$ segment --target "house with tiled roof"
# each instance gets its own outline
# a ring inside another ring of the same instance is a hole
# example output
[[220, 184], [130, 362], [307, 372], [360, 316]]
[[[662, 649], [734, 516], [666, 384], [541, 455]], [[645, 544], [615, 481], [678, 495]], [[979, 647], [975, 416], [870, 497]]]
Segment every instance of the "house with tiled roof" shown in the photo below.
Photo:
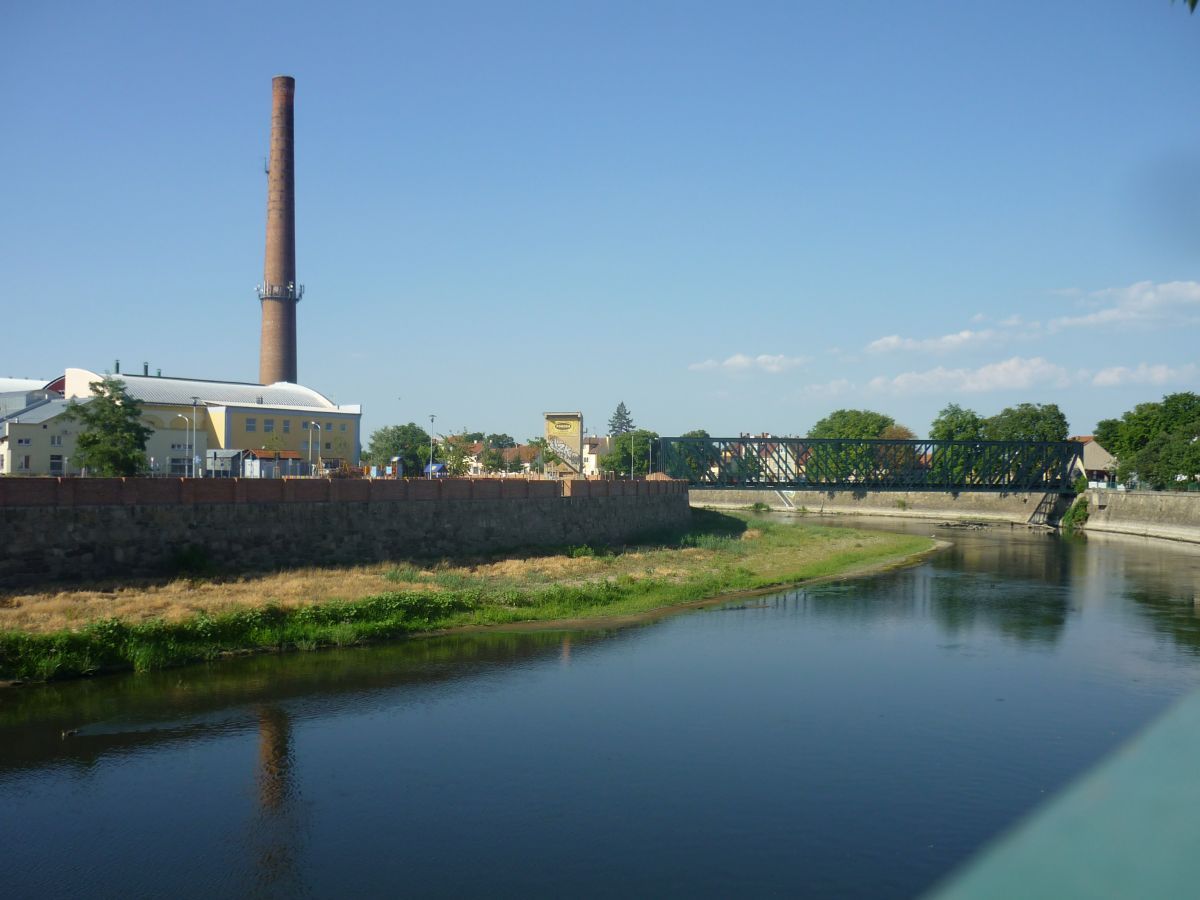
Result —
[[1095, 487], [1101, 487], [1116, 483], [1117, 459], [1103, 447], [1097, 443], [1093, 435], [1071, 436], [1069, 440], [1083, 445], [1083, 453], [1075, 462], [1074, 475], [1082, 474], [1086, 475], [1089, 485]]

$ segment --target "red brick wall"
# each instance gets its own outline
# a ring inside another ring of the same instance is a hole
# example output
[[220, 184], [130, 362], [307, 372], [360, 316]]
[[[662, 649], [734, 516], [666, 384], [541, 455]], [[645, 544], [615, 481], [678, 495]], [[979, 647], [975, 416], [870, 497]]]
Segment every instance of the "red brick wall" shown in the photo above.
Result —
[[441, 500], [541, 499], [557, 497], [594, 498], [687, 493], [686, 482], [663, 480], [628, 482], [617, 481], [494, 479], [372, 480], [282, 479], [70, 478], [0, 477], [0, 507], [140, 506], [149, 505], [242, 504], [302, 502], [368, 503]]

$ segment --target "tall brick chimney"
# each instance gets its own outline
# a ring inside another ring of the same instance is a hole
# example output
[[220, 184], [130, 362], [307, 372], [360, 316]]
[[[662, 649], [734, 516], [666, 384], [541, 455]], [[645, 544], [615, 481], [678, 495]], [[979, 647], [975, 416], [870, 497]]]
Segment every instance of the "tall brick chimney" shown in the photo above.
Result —
[[258, 289], [262, 315], [259, 382], [266, 384], [297, 381], [296, 307], [303, 294], [303, 286], [296, 282], [295, 244], [294, 119], [295, 79], [289, 76], [276, 76], [272, 84], [272, 121], [269, 158], [264, 282]]

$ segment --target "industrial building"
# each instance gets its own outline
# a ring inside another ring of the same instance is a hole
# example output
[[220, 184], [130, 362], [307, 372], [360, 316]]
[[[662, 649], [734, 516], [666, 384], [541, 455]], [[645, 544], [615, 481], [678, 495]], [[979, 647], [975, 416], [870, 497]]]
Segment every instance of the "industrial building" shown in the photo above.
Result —
[[[297, 307], [305, 288], [296, 281], [294, 119], [295, 80], [288, 75], [273, 78], [263, 283], [257, 285], [261, 322], [259, 384], [150, 375], [148, 364], [141, 375], [120, 374], [119, 360], [114, 369], [129, 395], [143, 404], [143, 423], [154, 431], [146, 446], [147, 466], [153, 474], [204, 477], [210, 451], [236, 451], [238, 473], [266, 477], [299, 473], [317, 473], [359, 463], [361, 406], [337, 405], [320, 393], [297, 382]], [[77, 462], [72, 464], [80, 424], [63, 418], [70, 401], [90, 402], [90, 384], [102, 380], [100, 373], [69, 367], [63, 376], [48, 383], [27, 379], [0, 379], [0, 475], [81, 475]], [[233, 454], [221, 453], [212, 456], [215, 473], [229, 474]]]
[[[311, 388], [289, 382], [269, 385], [156, 376], [118, 374], [130, 396], [143, 404], [143, 423], [154, 430], [146, 446], [147, 466], [153, 474], [204, 477], [205, 458], [209, 449], [279, 451], [284, 455], [304, 462], [286, 471], [320, 472], [358, 464], [361, 452], [361, 406], [339, 405]], [[0, 475], [81, 475], [78, 465], [71, 462], [80, 425], [63, 417], [69, 401], [88, 402], [91, 397], [90, 385], [104, 376], [85, 369], [69, 368], [63, 376], [34, 392], [48, 396], [0, 419]], [[283, 472], [283, 468], [263, 467], [261, 474]]]

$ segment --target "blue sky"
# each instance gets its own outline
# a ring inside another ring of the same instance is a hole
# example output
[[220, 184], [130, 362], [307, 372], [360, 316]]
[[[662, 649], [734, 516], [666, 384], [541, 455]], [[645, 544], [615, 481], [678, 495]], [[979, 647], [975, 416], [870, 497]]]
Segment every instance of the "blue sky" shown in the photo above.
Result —
[[922, 433], [948, 401], [988, 414], [1020, 401], [1060, 403], [1077, 434], [1145, 399], [1200, 387], [1196, 348], [1200, 306], [1199, 17], [1168, 1], [924, 3], [736, 3], [4, 4], [0, 11], [0, 172], [0, 284], [3, 376], [49, 377], [69, 366], [138, 368], [143, 360], [173, 376], [256, 379], [263, 244], [271, 76], [295, 76], [297, 167], [300, 380], [343, 403], [363, 403], [365, 429], [438, 415], [437, 428], [538, 434], [543, 410], [583, 409], [589, 430], [601, 432], [619, 400], [640, 424], [670, 435], [693, 428], [798, 434], [836, 407], [877, 408]]

